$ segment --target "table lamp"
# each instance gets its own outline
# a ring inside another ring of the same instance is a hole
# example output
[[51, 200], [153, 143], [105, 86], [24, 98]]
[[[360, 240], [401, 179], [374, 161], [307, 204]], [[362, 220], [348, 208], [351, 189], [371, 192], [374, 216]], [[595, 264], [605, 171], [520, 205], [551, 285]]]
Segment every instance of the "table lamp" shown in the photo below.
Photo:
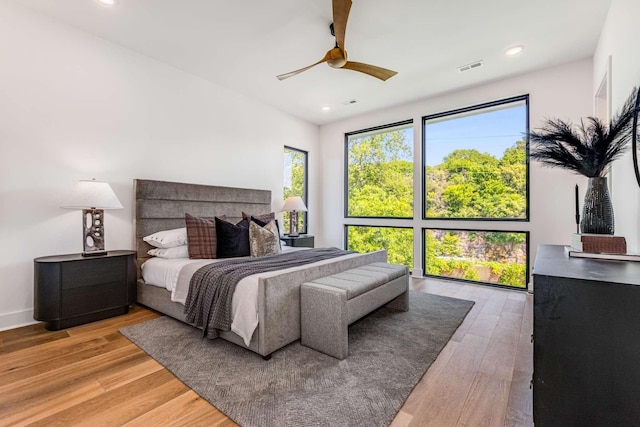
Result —
[[300, 196], [289, 196], [285, 201], [282, 211], [286, 211], [290, 212], [289, 236], [294, 237], [299, 236], [298, 229], [298, 211], [306, 212], [307, 208], [304, 203], [304, 202]]
[[70, 200], [62, 205], [61, 208], [76, 209], [82, 209], [83, 215], [83, 256], [94, 256], [106, 254], [104, 243], [104, 209], [122, 209], [123, 207], [109, 184], [91, 179], [93, 180], [82, 180], [77, 183], [74, 189]]

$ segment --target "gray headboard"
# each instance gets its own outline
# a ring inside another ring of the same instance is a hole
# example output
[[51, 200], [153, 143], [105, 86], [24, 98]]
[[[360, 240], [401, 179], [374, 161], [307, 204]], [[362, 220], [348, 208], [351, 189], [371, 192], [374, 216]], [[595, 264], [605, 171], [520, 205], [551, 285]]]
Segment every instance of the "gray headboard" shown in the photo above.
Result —
[[263, 214], [271, 212], [271, 191], [181, 183], [139, 179], [134, 179], [135, 207], [135, 234], [138, 263], [138, 272], [142, 262], [148, 258], [147, 251], [152, 248], [142, 238], [157, 231], [185, 227], [185, 213], [204, 218], [212, 219], [216, 216], [226, 215], [228, 220], [235, 222], [240, 221], [242, 211], [251, 214]]

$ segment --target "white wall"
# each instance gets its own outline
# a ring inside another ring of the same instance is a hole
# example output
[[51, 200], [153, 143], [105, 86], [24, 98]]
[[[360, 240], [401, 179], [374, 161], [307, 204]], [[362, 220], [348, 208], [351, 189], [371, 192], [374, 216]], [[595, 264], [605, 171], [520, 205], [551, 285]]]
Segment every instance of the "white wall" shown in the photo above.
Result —
[[[415, 191], [414, 220], [379, 220], [379, 224], [410, 226], [415, 227], [414, 271], [421, 269], [420, 239], [422, 234], [418, 229], [422, 227], [463, 228], [471, 226], [464, 221], [421, 220], [420, 192], [421, 162], [421, 117], [427, 115], [525, 94], [530, 94], [530, 120], [531, 128], [539, 127], [544, 118], [560, 118], [573, 121], [592, 114], [592, 59], [585, 59], [580, 61], [477, 87], [388, 109], [330, 124], [321, 127], [321, 145], [323, 160], [322, 188], [325, 195], [323, 207], [324, 232], [325, 244], [342, 246], [344, 240], [342, 224], [367, 224], [372, 220], [356, 219], [345, 220], [343, 215], [344, 143], [344, 133], [409, 119], [414, 120]], [[530, 223], [516, 222], [486, 222], [481, 225], [484, 229], [505, 230], [530, 230], [531, 261], [535, 259], [536, 248], [540, 243], [569, 244], [571, 235], [575, 230], [574, 186], [579, 183], [583, 195], [586, 188], [586, 178], [557, 169], [542, 168], [539, 163], [532, 162], [530, 169]]]
[[282, 205], [283, 167], [283, 145], [309, 150], [310, 233], [320, 233], [320, 158], [318, 150], [319, 127], [287, 115], [270, 107], [131, 51], [63, 25], [13, 4], [0, 2], [0, 234], [3, 238], [0, 253], [0, 330], [32, 322], [33, 292], [33, 257], [81, 252], [81, 212], [60, 208], [77, 180], [94, 178], [109, 182], [125, 208], [105, 213], [106, 249], [133, 249], [133, 178], [139, 178], [268, 189], [273, 192], [273, 208], [278, 211]]
[[[640, 16], [640, 3], [636, 0], [613, 0], [593, 59], [595, 75], [593, 85], [594, 93], [600, 83], [609, 57], [612, 63], [611, 90], [612, 109], [614, 113], [622, 106], [634, 87], [640, 86], [640, 58], [638, 46], [640, 39], [640, 25], [638, 25], [638, 16]], [[616, 225], [616, 233], [626, 237], [629, 251], [640, 252], [640, 189], [636, 181], [633, 169], [631, 152], [628, 152], [625, 156], [614, 163], [612, 174], [612, 195]]]

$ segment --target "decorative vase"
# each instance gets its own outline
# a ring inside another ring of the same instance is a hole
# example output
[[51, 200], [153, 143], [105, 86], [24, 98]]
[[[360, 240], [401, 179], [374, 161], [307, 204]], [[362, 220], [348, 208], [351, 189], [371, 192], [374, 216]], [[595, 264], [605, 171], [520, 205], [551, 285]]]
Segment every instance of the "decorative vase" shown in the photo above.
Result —
[[582, 220], [581, 223], [581, 233], [602, 234], [614, 235], [614, 214], [606, 177], [594, 177], [588, 179], [588, 185], [584, 200]]

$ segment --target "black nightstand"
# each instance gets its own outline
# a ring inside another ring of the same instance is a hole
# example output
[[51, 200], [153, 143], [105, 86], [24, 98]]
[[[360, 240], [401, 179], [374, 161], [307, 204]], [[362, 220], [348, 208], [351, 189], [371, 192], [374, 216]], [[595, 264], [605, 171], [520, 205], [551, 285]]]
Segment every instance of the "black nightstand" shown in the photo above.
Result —
[[314, 235], [300, 235], [296, 237], [285, 235], [286, 236], [281, 236], [281, 240], [285, 242], [287, 246], [296, 247], [305, 247], [314, 248]]
[[34, 260], [34, 319], [46, 322], [46, 330], [57, 330], [127, 313], [136, 298], [136, 276], [135, 251], [119, 250], [100, 256], [84, 257], [80, 254], [41, 257]]

